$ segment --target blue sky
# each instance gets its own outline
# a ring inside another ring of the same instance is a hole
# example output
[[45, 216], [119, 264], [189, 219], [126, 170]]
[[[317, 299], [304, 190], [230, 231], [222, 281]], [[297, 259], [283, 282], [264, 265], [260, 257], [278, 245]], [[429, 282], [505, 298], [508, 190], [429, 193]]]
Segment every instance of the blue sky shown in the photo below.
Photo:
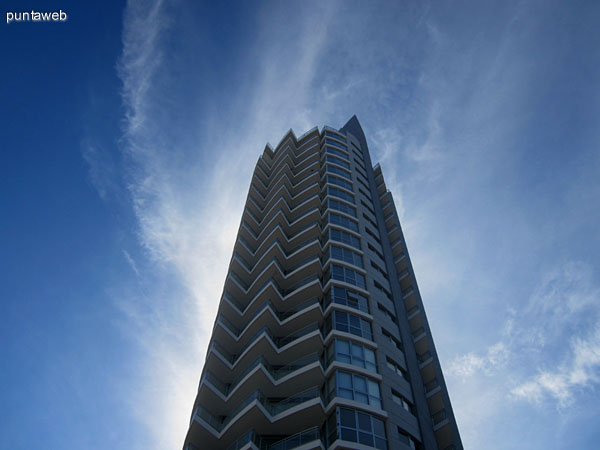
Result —
[[[374, 162], [380, 162], [397, 205], [465, 447], [475, 449], [594, 449], [600, 439], [600, 126], [600, 3], [580, 1], [430, 2], [241, 2], [237, 4], [186, 1], [74, 2], [53, 0], [28, 4], [27, 9], [67, 11], [67, 23], [2, 23], [0, 195], [1, 213], [0, 338], [1, 448], [96, 449], [169, 449], [181, 446], [254, 164], [267, 141], [275, 145], [290, 127], [299, 135], [315, 126], [341, 126], [355, 113], [362, 122]], [[23, 2], [6, 2], [5, 11], [21, 11]]]

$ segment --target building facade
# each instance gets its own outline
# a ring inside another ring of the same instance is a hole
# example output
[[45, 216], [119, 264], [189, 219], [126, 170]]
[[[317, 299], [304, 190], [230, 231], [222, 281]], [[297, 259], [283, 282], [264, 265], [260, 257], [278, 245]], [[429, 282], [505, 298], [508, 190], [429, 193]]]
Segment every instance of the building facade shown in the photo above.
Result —
[[316, 128], [297, 138], [290, 130], [275, 149], [266, 147], [255, 168], [184, 445], [184, 450], [399, 449], [462, 449], [459, 433], [391, 193], [386, 188], [380, 166], [372, 167], [365, 136], [355, 115], [342, 129]]

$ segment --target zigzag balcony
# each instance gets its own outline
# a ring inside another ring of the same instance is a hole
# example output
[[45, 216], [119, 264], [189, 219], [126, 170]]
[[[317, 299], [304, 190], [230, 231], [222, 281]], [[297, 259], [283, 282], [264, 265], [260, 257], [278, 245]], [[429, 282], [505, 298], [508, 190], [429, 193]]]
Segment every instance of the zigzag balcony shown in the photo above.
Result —
[[298, 139], [291, 130], [283, 137], [274, 149], [268, 144], [266, 145], [262, 154], [268, 164], [272, 164], [280, 152], [282, 152], [288, 147], [292, 147], [296, 149], [300, 149], [314, 141], [318, 141], [320, 135], [315, 127], [315, 129], [302, 136]]
[[273, 181], [276, 181], [282, 172], [285, 171], [289, 173], [291, 177], [298, 178], [299, 173], [304, 171], [308, 167], [315, 163], [314, 162], [319, 160], [319, 150], [318, 145], [314, 144], [305, 150], [297, 157], [293, 157], [290, 153], [286, 154], [270, 169], [262, 157], [257, 161], [255, 173], [262, 176], [266, 181], [261, 178], [261, 185], [267, 190], [271, 189]]
[[[246, 240], [242, 238], [236, 247], [230, 265], [230, 271], [235, 272], [237, 279], [242, 280], [244, 285], [248, 286], [259, 278], [266, 267], [274, 261], [277, 262], [283, 273], [287, 275], [293, 272], [312, 258], [319, 257], [325, 254], [329, 241], [328, 234], [328, 227], [341, 228], [345, 232], [358, 236], [355, 232], [336, 224], [313, 222], [303, 227], [300, 232], [303, 240], [292, 248], [290, 253], [281, 246], [281, 242], [277, 237], [271, 236], [264, 240], [264, 245], [270, 242], [270, 246], [262, 252], [255, 263], [251, 264], [237, 248], [243, 247], [247, 256], [250, 252]], [[317, 240], [321, 246], [312, 248], [311, 252], [302, 252], [308, 246], [312, 246]], [[290, 244], [289, 236], [281, 229], [277, 235], [283, 234], [283, 238]], [[310, 228], [314, 228], [311, 233], [303, 233]], [[361, 250], [350, 247], [355, 251], [362, 254]], [[305, 235], [311, 236], [306, 239]]]
[[[317, 201], [316, 193], [314, 197], [309, 197], [300, 204], [295, 206], [291, 210], [289, 205], [285, 199], [281, 199], [274, 204], [263, 219], [259, 220], [249, 208], [244, 209], [244, 215], [251, 218], [261, 231], [257, 231], [252, 228], [249, 222], [243, 219], [242, 223], [249, 227], [247, 231], [251, 233], [250, 236], [257, 236], [269, 228], [265, 226], [265, 223], [270, 223], [273, 219], [273, 215], [277, 215], [280, 210], [283, 214], [286, 222], [290, 224], [289, 218], [292, 217], [292, 223], [296, 222], [299, 218], [299, 212], [306, 204], [310, 203], [316, 209]], [[328, 197], [332, 197], [339, 201], [351, 204], [355, 208], [355, 204], [347, 200], [328, 193], [328, 187], [333, 187], [342, 191], [353, 195], [353, 191], [344, 188], [334, 183], [326, 182], [320, 192], [319, 200], [321, 211], [326, 206]], [[280, 201], [282, 205], [278, 210], [273, 209], [279, 204]], [[303, 211], [301, 215], [306, 215], [307, 211]]]
[[310, 301], [303, 304], [303, 309], [295, 308], [295, 313], [290, 315], [285, 320], [280, 320], [274, 312], [270, 303], [266, 303], [268, 306], [260, 308], [260, 313], [255, 315], [242, 329], [237, 327], [222, 313], [218, 314], [213, 331], [213, 338], [226, 348], [231, 353], [240, 353], [251, 341], [252, 337], [256, 337], [257, 333], [266, 328], [272, 333], [282, 336], [291, 335], [297, 330], [305, 328], [316, 322], [320, 324], [323, 322], [323, 311], [319, 302], [312, 299]]
[[337, 369], [357, 373], [379, 381], [383, 380], [382, 376], [367, 368], [336, 360], [334, 354], [326, 363], [318, 353], [301, 356], [293, 362], [283, 366], [274, 366], [262, 355], [252, 362], [238, 375], [234, 378], [224, 378], [215, 374], [208, 369], [204, 371], [200, 384], [196, 404], [210, 405], [210, 410], [215, 414], [225, 414], [234, 406], [238, 404], [248, 395], [257, 388], [275, 397], [286, 397], [316, 384], [322, 385], [329, 376]]
[[[319, 221], [312, 216], [319, 212], [321, 213], [319, 218], [322, 222], [327, 213], [333, 211], [337, 214], [343, 214], [349, 217], [354, 217], [344, 212], [329, 208], [328, 203], [329, 198], [357, 207], [346, 200], [327, 193], [326, 186], [331, 186], [352, 193], [339, 186], [327, 182], [325, 188], [318, 194], [314, 195], [292, 209], [289, 209], [289, 205], [282, 199], [282, 207], [276, 210], [271, 209], [263, 220], [259, 222], [252, 212], [247, 209], [243, 210], [245, 215], [253, 219], [260, 231], [258, 232], [251, 228], [250, 223], [243, 219], [238, 236], [238, 240], [243, 242], [248, 252], [253, 256], [257, 253], [258, 249], [252, 250], [252, 244], [248, 241], [253, 239], [256, 244], [263, 245], [266, 239], [261, 238], [263, 233], [271, 233], [276, 229], [278, 224], [282, 228], [284, 237], [287, 241], [297, 238], [299, 233]], [[302, 208], [310, 203], [311, 208], [306, 210]], [[288, 221], [290, 216], [292, 216], [292, 222]], [[297, 215], [302, 211], [302, 215]]]
[[[321, 248], [313, 248], [312, 252], [304, 253], [301, 250], [313, 242], [319, 240], [321, 233], [320, 229], [311, 236], [302, 240], [299, 244], [293, 245], [294, 253], [288, 254], [282, 247], [278, 238], [273, 236], [270, 240], [270, 245], [261, 254], [253, 264], [249, 262], [240, 251], [234, 249], [234, 253], [229, 270], [235, 270], [243, 279], [247, 276], [253, 278], [259, 274], [271, 260], [276, 259], [280, 261], [280, 265], [288, 272], [292, 271], [307, 259], [318, 254]], [[245, 240], [238, 245], [245, 246], [246, 256], [250, 252], [247, 246], [247, 242]], [[308, 225], [315, 226], [316, 222]], [[247, 284], [251, 280], [245, 280]]]
[[[295, 235], [304, 229], [309, 224], [318, 220], [319, 216], [315, 214], [319, 209], [316, 205], [308, 209], [305, 209], [301, 214], [297, 214], [290, 222], [289, 217], [292, 213], [288, 206], [284, 204], [272, 213], [267, 221], [263, 220], [259, 225], [249, 211], [247, 216], [243, 218], [240, 228], [245, 225], [246, 230], [250, 239], [256, 241], [258, 236], [262, 240], [264, 235], [271, 232], [275, 224], [287, 227], [287, 233]], [[255, 231], [256, 227], [260, 231]], [[253, 221], [254, 225], [249, 222]], [[249, 218], [252, 220], [245, 220]]]
[[267, 393], [273, 397], [287, 398], [297, 392], [323, 383], [325, 379], [325, 370], [318, 354], [314, 353], [309, 355], [305, 355], [289, 364], [282, 366], [275, 366], [269, 363], [265, 357], [261, 356], [252, 362], [242, 373], [232, 380], [225, 380], [209, 371], [205, 371], [202, 377], [196, 402], [202, 405], [210, 405], [209, 409], [215, 414], [221, 415], [225, 414], [238, 404], [245, 398], [257, 389]]
[[[236, 250], [230, 264], [229, 271], [234, 273], [234, 278], [246, 289], [259, 280], [271, 265], [276, 264], [284, 276], [288, 277], [313, 259], [320, 258], [323, 266], [329, 255], [328, 246], [333, 243], [350, 249], [361, 255], [362, 251], [342, 242], [331, 240], [328, 235], [329, 227], [338, 229], [338, 225], [326, 223], [323, 229], [319, 227], [314, 236], [304, 240], [291, 250], [295, 251], [289, 257], [280, 245], [278, 238], [274, 238], [271, 245], [259, 258], [254, 265], [250, 264], [241, 253]], [[348, 230], [342, 227], [345, 232], [354, 235], [352, 230]], [[304, 250], [310, 246], [310, 251]], [[314, 246], [317, 241], [319, 245]]]
[[314, 425], [315, 417], [320, 416], [319, 421], [324, 421], [326, 408], [321, 398], [320, 388], [315, 387], [306, 391], [282, 400], [269, 398], [259, 391], [255, 391], [247, 398], [231, 413], [224, 417], [215, 416], [209, 411], [199, 405], [194, 411], [186, 441], [196, 445], [202, 445], [202, 448], [219, 449], [225, 448], [225, 444], [236, 440], [238, 436], [243, 435], [250, 427], [260, 434], [266, 434], [271, 432], [274, 423], [276, 423], [278, 432], [283, 435], [293, 435]]
[[[253, 214], [250, 209], [246, 208], [243, 214], [243, 218], [251, 218], [256, 223], [258, 228], [263, 228], [265, 224], [269, 223], [279, 210], [281, 209], [287, 221], [291, 223], [297, 221], [301, 216], [305, 215], [308, 210], [320, 207], [319, 195], [317, 191], [303, 202], [291, 208], [287, 203], [285, 199], [282, 198], [274, 204], [272, 208], [263, 219], [259, 223]], [[256, 234], [260, 233], [255, 230], [251, 230]]]
[[265, 171], [270, 172], [278, 165], [283, 158], [287, 156], [292, 159], [293, 164], [297, 164], [305, 159], [308, 151], [319, 146], [319, 140], [315, 135], [312, 138], [308, 139], [301, 143], [294, 142], [293, 145], [287, 145], [278, 147], [274, 153], [273, 157], [271, 158], [263, 153], [260, 158], [261, 162], [265, 165]]
[[291, 144], [288, 142], [292, 142], [294, 146], [298, 147], [300, 142], [304, 143], [308, 140], [319, 136], [317, 127], [316, 127], [301, 135], [300, 137], [296, 137], [294, 133], [291, 129], [282, 137], [279, 142], [274, 149], [268, 143], [265, 147], [263, 153], [264, 157], [272, 161], [276, 157], [278, 152]]
[[[312, 258], [319, 258], [319, 249], [315, 248], [314, 250], [303, 258], [294, 258], [290, 259], [283, 254], [283, 251], [280, 247], [278, 252], [273, 249], [270, 258], [263, 256], [252, 266], [246, 261], [240, 252], [235, 251], [230, 266], [230, 270], [236, 273], [238, 280], [241, 279], [246, 286], [250, 286], [252, 282], [258, 279], [264, 271], [272, 262], [276, 262], [284, 274], [288, 275], [304, 265]], [[313, 240], [310, 238], [301, 241], [309, 244]]]
[[[225, 290], [237, 298], [253, 299], [267, 284], [272, 283], [279, 291], [281, 296], [285, 296], [289, 292], [296, 290], [298, 288], [315, 280], [321, 280], [326, 273], [330, 262], [332, 259], [326, 249], [331, 242], [327, 236], [321, 243], [321, 250], [322, 258], [317, 255], [312, 256], [301, 262], [295, 267], [293, 271], [287, 271], [281, 268], [278, 261], [274, 259], [256, 276], [250, 284], [246, 284], [238, 274], [232, 270], [229, 271], [225, 284]], [[343, 260], [337, 260], [339, 264], [350, 267], [364, 276], [366, 272], [363, 268], [352, 264]], [[340, 242], [335, 243], [339, 245], [350, 248], [347, 244]], [[363, 288], [357, 287], [357, 289], [366, 292]], [[323, 281], [327, 282], [329, 279]]]
[[292, 137], [293, 145], [282, 141], [282, 144], [277, 147], [274, 152], [270, 155], [267, 153], [263, 152], [262, 156], [265, 160], [265, 163], [272, 167], [277, 163], [288, 149], [292, 150], [293, 153], [296, 158], [300, 157], [307, 149], [319, 144], [319, 135], [318, 132], [310, 136], [306, 136], [299, 140], [297, 140]]
[[[285, 299], [289, 294], [282, 295], [282, 291], [276, 283], [269, 289], [264, 292], [258, 292], [248, 303], [242, 302], [225, 289], [223, 298], [228, 309], [235, 312], [235, 317], [239, 316], [240, 319], [251, 316], [256, 313], [264, 300], [269, 299], [268, 294], [275, 292], [275, 302], [280, 310], [293, 308], [297, 306], [297, 299], [295, 295]], [[293, 249], [294, 253], [290, 255], [288, 261], [299, 263], [303, 261], [307, 255], [322, 255], [327, 253], [327, 247], [332, 241], [327, 240], [322, 242], [316, 236], [300, 244], [298, 249]], [[266, 255], [271, 255], [271, 251], [285, 251], [280, 247], [279, 242], [275, 242], [270, 248]], [[311, 291], [315, 291], [315, 296], [321, 295], [317, 289], [322, 285], [309, 285]], [[336, 245], [348, 246], [345, 244], [336, 242]], [[303, 289], [302, 285], [298, 286]], [[341, 263], [347, 264], [345, 261]], [[301, 255], [304, 258], [300, 259]]]
[[[246, 233], [239, 233], [234, 249], [238, 252], [243, 259], [247, 269], [251, 267], [257, 262], [256, 258], [262, 259], [263, 248], [267, 248], [267, 244], [272, 247], [273, 242], [277, 242], [280, 246], [286, 258], [288, 258], [300, 248], [304, 247], [311, 239], [317, 239], [317, 236], [310, 238], [295, 246], [290, 248], [291, 241], [299, 238], [301, 233], [313, 226], [319, 223], [327, 225], [326, 220], [330, 211], [353, 219], [353, 216], [345, 212], [329, 208], [328, 203], [329, 194], [324, 198], [323, 205], [320, 210], [320, 216], [318, 215], [319, 209], [315, 208], [308, 211], [301, 217], [294, 222], [290, 224], [284, 216], [277, 216], [273, 220], [277, 219], [272, 228], [265, 227], [265, 230], [270, 229], [269, 234], [265, 237], [261, 238], [257, 248], [253, 248], [253, 246], [246, 237], [252, 232], [246, 228], [246, 222], [243, 220], [240, 230], [245, 229]], [[316, 234], [325, 232], [322, 224], [320, 230], [315, 227]], [[282, 224], [289, 227], [289, 235]], [[336, 197], [336, 201], [345, 201]], [[353, 229], [347, 231], [354, 233]], [[239, 253], [243, 250], [245, 255]], [[291, 232], [295, 234], [291, 238]], [[272, 250], [269, 247], [266, 251]], [[276, 233], [278, 237], [274, 237]]]
[[270, 300], [275, 304], [278, 310], [282, 311], [291, 310], [305, 302], [307, 298], [319, 297], [322, 293], [322, 285], [317, 277], [311, 277], [304, 282], [293, 287], [286, 291], [282, 291], [276, 283], [272, 280], [266, 284], [262, 290], [258, 291], [256, 295], [247, 303], [243, 303], [225, 290], [224, 297], [228, 299], [226, 305], [243, 316], [251, 317], [265, 302]]
[[253, 180], [251, 184], [249, 196], [251, 194], [259, 205], [265, 205], [282, 186], [285, 186], [292, 195], [295, 195], [300, 192], [309, 184], [314, 181], [313, 179], [318, 172], [319, 165], [318, 161], [315, 161], [314, 166], [314, 172], [310, 171], [309, 175], [303, 178], [296, 183], [293, 183], [287, 173], [283, 173], [275, 183], [267, 192], [263, 193], [256, 185]]
[[239, 354], [233, 354], [220, 343], [213, 339], [209, 348], [205, 364], [205, 368], [220, 377], [238, 376], [249, 364], [260, 356], [264, 356], [274, 365], [286, 365], [303, 355], [321, 351], [323, 344], [323, 339], [318, 323], [314, 323], [288, 336], [277, 337], [273, 336], [268, 328], [264, 327], [249, 339], [247, 347]]
[[254, 230], [249, 221], [243, 219], [240, 228], [240, 233], [245, 240], [247, 244], [254, 246], [261, 244], [266, 235], [267, 237], [278, 224], [281, 227], [284, 233], [286, 240], [290, 241], [297, 238], [300, 233], [313, 224], [320, 222], [320, 209], [317, 205], [313, 205], [310, 209], [306, 209], [298, 216], [290, 222], [286, 216], [286, 212], [284, 208], [280, 208], [274, 212], [269, 220], [258, 225], [259, 231]]
[[297, 180], [291, 178], [292, 176], [291, 172], [287, 170], [280, 174], [277, 180], [275, 180], [272, 187], [270, 187], [266, 193], [262, 193], [252, 181], [248, 196], [253, 198], [254, 201], [258, 204], [261, 209], [264, 209], [264, 205], [268, 203], [283, 187], [286, 187], [290, 195], [295, 195], [305, 189], [308, 184], [315, 181], [316, 176], [313, 176], [319, 172], [319, 161], [314, 161], [303, 170], [305, 174]]
[[279, 162], [275, 168], [271, 169], [264, 164], [264, 160], [259, 159], [256, 165], [253, 178], [258, 178], [267, 191], [271, 188], [271, 183], [277, 180], [281, 173], [284, 171], [288, 173], [294, 184], [301, 180], [306, 174], [307, 169], [314, 163], [313, 158], [313, 154], [318, 156], [314, 160], [319, 161], [318, 155], [319, 155], [318, 149], [315, 145], [315, 148], [306, 151], [307, 155], [303, 160], [296, 164], [288, 154]]
[[[223, 448], [224, 444], [233, 440], [237, 441], [237, 437], [246, 433], [240, 431], [252, 426], [260, 434], [272, 433], [274, 423], [277, 423], [277, 431], [282, 435], [291, 435], [307, 428], [317, 422], [324, 422], [327, 416], [339, 406], [362, 410], [379, 416], [385, 420], [388, 416], [385, 411], [359, 402], [339, 397], [324, 399], [321, 388], [316, 386], [286, 399], [268, 397], [259, 390], [255, 391], [239, 404], [235, 410], [225, 416], [219, 416], [214, 414], [201, 405], [197, 405], [193, 413], [186, 442], [209, 444], [211, 449]], [[343, 448], [367, 449], [372, 447], [363, 446], [349, 443], [350, 447]], [[342, 448], [335, 441], [332, 448]]]
[[235, 272], [230, 269], [225, 282], [225, 289], [234, 296], [239, 299], [251, 299], [257, 295], [268, 283], [273, 282], [283, 297], [287, 291], [292, 290], [315, 279], [319, 279], [322, 275], [321, 264], [317, 254], [298, 268], [288, 274], [281, 268], [276, 260], [271, 261], [250, 284], [246, 284], [242, 278]]
[[[249, 210], [254, 220], [260, 225], [264, 222], [269, 220], [271, 211], [273, 210], [275, 206], [283, 200], [291, 212], [295, 210], [297, 206], [302, 205], [310, 196], [319, 191], [319, 183], [318, 179], [311, 183], [305, 188], [294, 196], [288, 191], [286, 186], [284, 184], [276, 191], [282, 195], [273, 196], [267, 205], [263, 208], [249, 195], [245, 210]], [[260, 220], [257, 218], [263, 218]]]
[[[321, 302], [320, 297], [315, 297], [292, 308], [279, 309], [275, 303], [268, 300], [256, 308], [252, 314], [245, 315], [236, 302], [224, 295], [213, 330], [213, 336], [222, 343], [227, 339], [233, 339], [237, 342], [240, 336], [247, 334], [251, 335], [264, 326], [268, 326], [272, 329], [277, 329], [280, 334], [290, 333], [292, 329], [297, 329], [316, 321], [320, 323], [334, 305], [339, 309], [346, 309], [350, 312], [355, 313], [359, 312], [364, 314], [366, 319], [372, 319], [367, 296], [347, 295], [345, 297], [333, 296], [330, 290]], [[279, 307], [287, 307], [287, 304], [280, 304]], [[350, 288], [351, 293], [357, 289]], [[339, 285], [344, 284], [337, 281]]]
[[[269, 314], [278, 320], [282, 325], [296, 316], [303, 317], [301, 318], [322, 314], [320, 311], [313, 314], [312, 310], [321, 310], [321, 301], [319, 297], [314, 297], [293, 307], [285, 303], [268, 300], [253, 308], [251, 312], [248, 310], [243, 311], [237, 302], [227, 296], [223, 296], [222, 302], [219, 308], [219, 314], [227, 314], [228, 320], [231, 325], [230, 330], [242, 330], [252, 325], [257, 317], [263, 314]], [[261, 326], [268, 320], [264, 318], [265, 322], [261, 322]], [[254, 301], [250, 306], [255, 305]]]
[[[255, 255], [251, 255], [246, 243], [241, 241], [235, 246], [246, 253], [246, 258], [241, 252], [236, 249], [230, 270], [237, 270], [241, 267], [247, 274], [251, 272], [257, 275], [275, 257], [284, 261], [284, 267], [291, 267], [301, 263], [312, 256], [318, 255], [321, 250], [319, 245], [320, 239], [320, 232], [301, 241], [292, 247], [288, 242], [281, 241], [275, 236], [270, 236], [265, 240], [263, 245], [268, 246], [265, 250]], [[248, 255], [252, 256], [252, 260], [257, 259], [253, 265], [246, 259]], [[279, 230], [275, 230], [274, 233], [281, 238], [283, 233]], [[287, 243], [289, 250], [284, 249]], [[307, 235], [313, 234], [309, 232]]]
[[[218, 314], [213, 330], [213, 338], [231, 354], [238, 353], [250, 343], [265, 328], [278, 335], [293, 335], [295, 330], [302, 329], [315, 322], [321, 325], [324, 319], [334, 306], [338, 309], [362, 316], [368, 320], [372, 320], [370, 313], [368, 301], [366, 297], [346, 295], [346, 297], [334, 296], [329, 292], [321, 303], [318, 298], [314, 298], [285, 313], [278, 313], [274, 308], [272, 303], [268, 301], [258, 308], [256, 313], [245, 323], [240, 320], [235, 325], [222, 311]], [[231, 313], [231, 307], [225, 309]], [[239, 324], [243, 324], [243, 330]]]
[[[302, 169], [295, 171], [291, 168], [287, 162], [285, 165], [278, 169], [278, 173], [271, 181], [268, 188], [265, 188], [265, 192], [263, 192], [259, 189], [256, 190], [260, 192], [263, 198], [271, 197], [270, 193], [275, 192], [275, 189], [279, 189], [279, 183], [283, 178], [284, 175], [293, 187], [301, 184], [313, 174], [319, 171], [320, 165], [319, 160], [312, 162]], [[254, 183], [254, 180], [260, 180], [262, 181], [258, 175], [260, 173], [260, 169], [255, 171], [251, 184], [255, 186], [255, 188], [259, 187], [260, 185]]]
[[[351, 329], [347, 331], [338, 329], [327, 321], [325, 329], [321, 329], [321, 319], [299, 330], [277, 338], [267, 326], [261, 328], [248, 338], [244, 347], [240, 348], [238, 354], [230, 347], [213, 337], [206, 359], [205, 368], [222, 377], [237, 376], [249, 362], [261, 355], [267, 357], [272, 364], [285, 365], [296, 358], [306, 354], [321, 351], [324, 344], [330, 341], [333, 335], [337, 335], [361, 342], [365, 342], [370, 346], [374, 345], [370, 328], [367, 336], [359, 329], [355, 332]], [[337, 302], [329, 304], [322, 316], [327, 317], [333, 308], [342, 312], [346, 312], [362, 317], [366, 323], [372, 322], [373, 317], [362, 310], [358, 309], [356, 305], [344, 305]]]

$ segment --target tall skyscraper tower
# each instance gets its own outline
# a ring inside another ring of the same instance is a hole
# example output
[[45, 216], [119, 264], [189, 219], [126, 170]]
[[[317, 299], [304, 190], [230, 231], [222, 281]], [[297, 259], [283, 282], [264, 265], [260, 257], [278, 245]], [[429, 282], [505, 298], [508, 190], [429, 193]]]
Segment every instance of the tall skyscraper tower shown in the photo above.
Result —
[[268, 145], [256, 165], [212, 335], [184, 447], [185, 450], [398, 449], [462, 449], [459, 433], [391, 193], [387, 190], [379, 164], [373, 168], [363, 130], [355, 116], [341, 129], [313, 129], [298, 138], [290, 131], [274, 150]]

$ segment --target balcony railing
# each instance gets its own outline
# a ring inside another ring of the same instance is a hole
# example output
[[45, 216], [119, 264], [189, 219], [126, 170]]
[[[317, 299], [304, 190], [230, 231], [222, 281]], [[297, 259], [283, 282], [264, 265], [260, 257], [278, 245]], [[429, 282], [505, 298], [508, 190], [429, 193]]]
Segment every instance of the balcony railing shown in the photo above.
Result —
[[434, 425], [437, 425], [444, 421], [447, 417], [447, 414], [444, 408], [431, 416], [432, 421]]
[[323, 308], [326, 309], [332, 303], [344, 305], [358, 310], [364, 312], [368, 314], [370, 313], [369, 308], [368, 301], [365, 297], [363, 301], [356, 300], [352, 298], [345, 298], [337, 296], [332, 296], [331, 293], [325, 297], [323, 301]]
[[400, 281], [402, 280], [409, 275], [409, 273], [408, 269], [403, 269], [398, 275], [398, 280]]
[[[315, 331], [321, 331], [318, 322], [315, 322], [289, 335], [281, 337], [275, 337], [267, 326], [265, 326], [258, 330], [248, 341], [245, 348], [247, 348], [262, 336], [265, 335], [274, 343], [278, 349]], [[225, 347], [214, 339], [210, 346], [207, 355], [210, 354], [210, 350], [215, 350], [227, 361], [232, 365], [236, 364], [239, 355], [229, 353]]]
[[[319, 297], [313, 297], [313, 298], [289, 310], [282, 312], [277, 311], [274, 307], [273, 303], [269, 300], [262, 304], [249, 318], [247, 323], [249, 323], [266, 308], [270, 307], [277, 317], [282, 321], [315, 303], [320, 303]], [[233, 299], [231, 295], [225, 292], [224, 297], [227, 301], [233, 305], [240, 315], [243, 315], [247, 308], [254, 300], [254, 299], [244, 307], [237, 301]]]
[[432, 355], [430, 351], [427, 351], [423, 353], [416, 356], [421, 364], [432, 358]]
[[223, 395], [229, 395], [249, 373], [253, 371], [257, 366], [262, 365], [272, 377], [274, 380], [278, 380], [311, 364], [320, 361], [319, 355], [315, 353], [301, 358], [293, 362], [283, 366], [273, 366], [269, 364], [265, 358], [261, 356], [248, 365], [230, 384], [224, 382], [210, 371], [206, 371], [202, 379], [207, 381], [219, 390]]
[[299, 192], [294, 195], [293, 196], [284, 183], [283, 187], [278, 188], [278, 191], [283, 190], [288, 194], [289, 199], [284, 197], [283, 195], [271, 196], [269, 200], [262, 207], [251, 197], [248, 198], [252, 201], [255, 206], [263, 216], [267, 211], [265, 210], [273, 200], [277, 201], [283, 197], [287, 204], [296, 202], [298, 198], [305, 194], [309, 190], [314, 187], [320, 185], [318, 180], [309, 184]]
[[406, 313], [409, 318], [414, 314], [419, 311], [419, 306], [417, 305], [415, 305], [406, 312], [408, 313]]
[[437, 379], [434, 379], [424, 384], [424, 388], [426, 393], [428, 393], [432, 391], [438, 387], [439, 385], [439, 383]]
[[415, 340], [419, 339], [421, 337], [425, 334], [425, 330], [424, 327], [419, 327], [419, 328], [412, 332], [412, 335]]
[[414, 290], [412, 286], [411, 287], [404, 291], [402, 291], [402, 296], [403, 298], [407, 298], [409, 296], [414, 293]]
[[255, 391], [238, 405], [234, 410], [224, 417], [219, 417], [215, 416], [207, 409], [200, 405], [196, 406], [194, 415], [201, 419], [211, 426], [216, 432], [221, 432], [242, 410], [255, 401], [261, 404], [271, 416], [275, 416], [303, 403], [316, 399], [321, 399], [320, 387], [314, 387], [280, 401], [271, 401], [259, 390]]
[[[283, 289], [276, 280], [275, 278], [271, 277], [265, 280], [258, 288], [254, 290], [253, 298], [265, 289], [267, 285], [271, 283], [275, 289], [280, 295], [281, 297], [285, 297], [307, 284], [308, 284], [316, 280], [320, 280], [319, 274], [314, 274], [306, 278], [293, 285], [289, 288]], [[241, 290], [246, 294], [248, 294], [248, 290], [244, 287], [244, 283], [232, 270], [229, 273], [230, 278], [236, 282]], [[248, 304], [252, 302], [250, 301]]]
[[268, 450], [291, 450], [299, 447], [305, 444], [316, 441], [320, 440], [322, 442], [323, 440], [320, 431], [319, 427], [314, 427], [291, 436], [273, 444], [268, 445], [266, 448]]

